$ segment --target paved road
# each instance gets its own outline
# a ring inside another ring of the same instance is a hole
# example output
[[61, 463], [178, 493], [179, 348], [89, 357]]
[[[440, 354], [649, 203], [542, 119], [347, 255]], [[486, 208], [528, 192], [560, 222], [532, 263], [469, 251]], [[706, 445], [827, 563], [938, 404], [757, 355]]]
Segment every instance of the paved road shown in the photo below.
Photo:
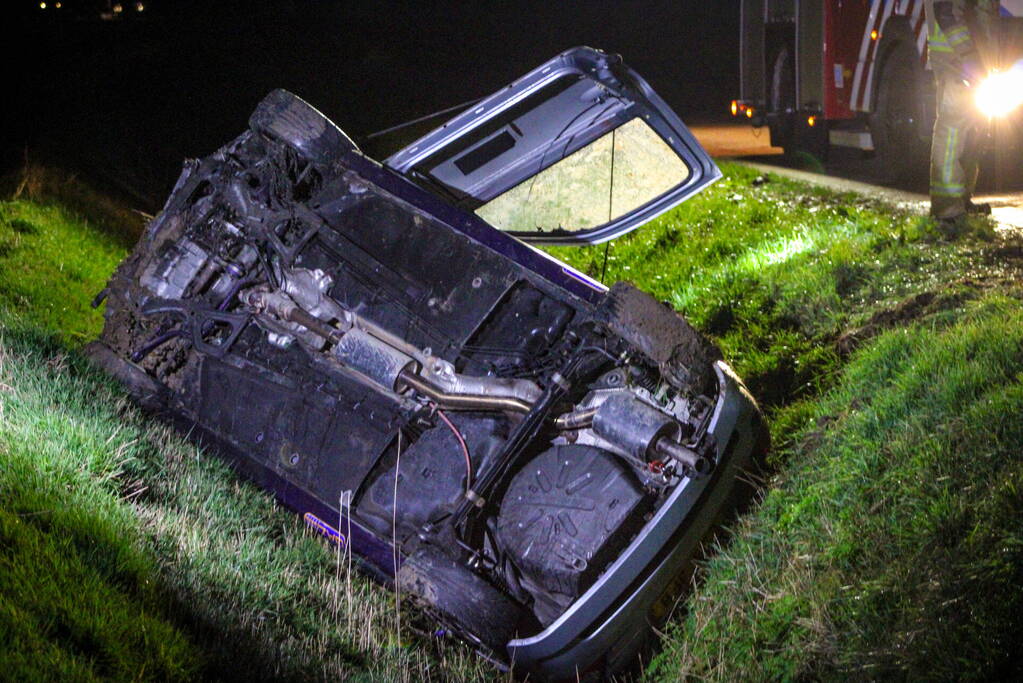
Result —
[[[881, 197], [891, 202], [926, 212], [929, 207], [925, 178], [914, 178], [890, 187], [871, 183], [866, 165], [853, 151], [841, 150], [834, 154], [825, 167], [813, 171], [791, 168], [783, 158], [781, 149], [770, 146], [766, 129], [756, 130], [745, 124], [722, 123], [692, 126], [691, 130], [704, 147], [715, 157], [739, 161], [765, 171], [773, 172], [841, 191], [853, 191]], [[994, 218], [1004, 230], [1023, 231], [1023, 188], [1012, 187], [1005, 191], [982, 190], [974, 200], [992, 204]]]

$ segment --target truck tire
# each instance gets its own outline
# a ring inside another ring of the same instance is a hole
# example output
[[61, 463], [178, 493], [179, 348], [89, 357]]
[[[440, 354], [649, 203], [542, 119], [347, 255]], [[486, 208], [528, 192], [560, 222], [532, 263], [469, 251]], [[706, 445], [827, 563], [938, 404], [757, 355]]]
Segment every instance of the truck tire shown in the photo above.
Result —
[[869, 126], [875, 150], [872, 165], [872, 175], [880, 182], [900, 181], [926, 172], [930, 138], [928, 120], [926, 73], [920, 63], [919, 56], [914, 46], [904, 41], [898, 41], [888, 50], [878, 72], [879, 77], [875, 105], [869, 119]]

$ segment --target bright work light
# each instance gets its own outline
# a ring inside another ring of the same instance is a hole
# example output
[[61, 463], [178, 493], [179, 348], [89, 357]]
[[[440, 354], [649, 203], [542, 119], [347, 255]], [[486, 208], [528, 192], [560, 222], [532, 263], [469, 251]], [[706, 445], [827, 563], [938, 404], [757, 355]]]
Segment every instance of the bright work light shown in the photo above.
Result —
[[1007, 71], [993, 71], [978, 86], [975, 94], [977, 107], [989, 117], [998, 117], [1007, 115], [1018, 106], [1023, 103], [1023, 71], [1017, 66]]

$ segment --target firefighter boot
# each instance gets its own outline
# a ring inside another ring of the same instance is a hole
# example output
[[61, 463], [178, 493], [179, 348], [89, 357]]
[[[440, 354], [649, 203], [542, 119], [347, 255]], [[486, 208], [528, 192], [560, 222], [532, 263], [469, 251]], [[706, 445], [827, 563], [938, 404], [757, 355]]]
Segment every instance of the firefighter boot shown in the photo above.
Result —
[[968, 214], [975, 215], [991, 215], [992, 211], [992, 206], [988, 203], [975, 203], [971, 200], [968, 200], [965, 207]]

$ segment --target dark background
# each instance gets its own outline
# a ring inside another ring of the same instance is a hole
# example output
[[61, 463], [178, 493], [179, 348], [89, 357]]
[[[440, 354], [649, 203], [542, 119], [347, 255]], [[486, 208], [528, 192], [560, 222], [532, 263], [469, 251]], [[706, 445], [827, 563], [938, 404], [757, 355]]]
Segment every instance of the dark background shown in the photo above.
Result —
[[3, 172], [14, 171], [28, 160], [73, 170], [144, 209], [155, 210], [174, 182], [184, 158], [206, 155], [244, 130], [248, 115], [262, 96], [277, 86], [287, 88], [317, 106], [378, 160], [442, 121], [443, 117], [408, 131], [366, 140], [366, 134], [487, 94], [568, 47], [582, 44], [621, 54], [687, 121], [721, 118], [738, 89], [738, 0], [711, 2], [688, 0], [608, 3], [544, 2], [495, 3], [385, 2], [356, 3], [322, 0], [282, 0], [275, 3], [149, 0], [141, 13], [128, 1], [114, 20], [100, 18], [114, 2], [62, 0], [62, 8], [18, 0], [10, 9], [4, 60], [11, 75], [6, 107], [9, 120], [0, 154]]

